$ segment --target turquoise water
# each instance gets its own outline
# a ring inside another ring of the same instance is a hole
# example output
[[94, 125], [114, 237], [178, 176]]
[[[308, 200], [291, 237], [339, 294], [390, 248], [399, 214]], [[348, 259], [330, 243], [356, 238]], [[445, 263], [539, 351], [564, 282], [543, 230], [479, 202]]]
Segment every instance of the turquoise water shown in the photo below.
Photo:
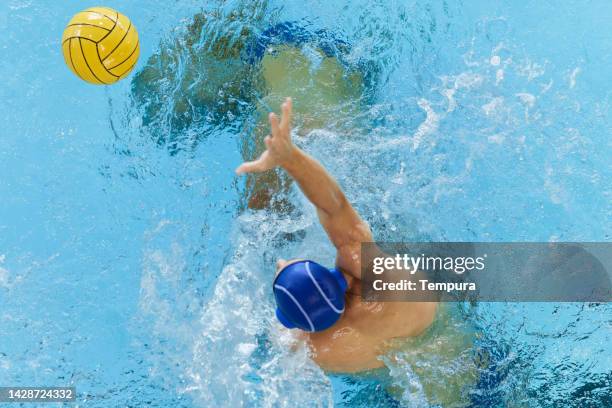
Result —
[[[275, 258], [299, 255], [331, 264], [334, 256], [313, 211], [294, 187], [277, 195], [293, 204], [282, 211], [245, 209], [246, 180], [234, 178], [233, 169], [254, 150], [251, 132], [258, 119], [254, 110], [267, 91], [257, 78], [260, 61], [227, 58], [223, 51], [260, 38], [268, 29], [289, 21], [309, 35], [297, 47], [312, 58], [315, 73], [321, 38], [331, 37], [347, 70], [357, 70], [366, 79], [348, 120], [327, 119], [317, 127], [297, 129], [296, 142], [322, 161], [335, 175], [380, 240], [517, 241], [611, 241], [611, 93], [609, 81], [612, 54], [611, 3], [530, 1], [512, 5], [503, 2], [345, 1], [274, 2], [116, 1], [106, 3], [131, 17], [141, 37], [141, 61], [129, 79], [111, 87], [95, 87], [76, 80], [62, 62], [60, 34], [72, 14], [94, 3], [8, 0], [0, 5], [1, 48], [0, 213], [0, 385], [75, 385], [80, 396], [79, 407], [137, 406], [182, 407], [235, 406], [426, 406], [436, 404], [422, 391], [425, 384], [464, 375], [465, 355], [436, 366], [433, 353], [423, 357], [435, 375], [425, 378], [408, 362], [392, 362], [386, 379], [326, 375], [309, 360], [304, 350], [289, 351], [290, 340], [274, 320], [270, 286]], [[478, 369], [477, 382], [464, 391], [473, 406], [608, 406], [612, 404], [611, 311], [609, 304], [459, 304], [453, 313], [479, 336], [467, 356], [487, 355], [494, 364]], [[171, 61], [160, 79], [145, 75], [149, 58], [173, 49]], [[203, 26], [190, 30], [195, 15], [208, 16]], [[193, 90], [215, 84], [204, 99]], [[235, 79], [241, 85], [216, 88]], [[218, 49], [222, 57], [203, 57]]]

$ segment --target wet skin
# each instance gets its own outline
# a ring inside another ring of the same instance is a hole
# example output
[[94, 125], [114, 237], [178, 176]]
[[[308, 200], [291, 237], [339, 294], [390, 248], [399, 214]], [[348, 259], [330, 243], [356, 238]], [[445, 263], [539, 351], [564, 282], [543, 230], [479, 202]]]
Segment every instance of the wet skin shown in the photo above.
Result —
[[[378, 358], [388, 349], [388, 341], [398, 338], [417, 336], [425, 331], [435, 318], [437, 303], [429, 302], [364, 302], [360, 296], [360, 253], [361, 243], [374, 241], [369, 227], [360, 217], [351, 205], [337, 183], [318, 162], [294, 145], [291, 140], [292, 101], [288, 98], [282, 106], [283, 115], [281, 120], [272, 112], [269, 116], [272, 133], [263, 140], [267, 148], [257, 160], [243, 163], [237, 170], [237, 174], [264, 172], [280, 166], [297, 182], [303, 192], [316, 208], [319, 219], [332, 243], [337, 249], [336, 264], [347, 280], [349, 289], [346, 298], [345, 312], [335, 325], [324, 331], [312, 333], [302, 332], [301, 336], [307, 340], [312, 352], [312, 357], [323, 369], [338, 372], [356, 372], [381, 367], [385, 364]], [[277, 271], [287, 265], [288, 261], [278, 260]]]

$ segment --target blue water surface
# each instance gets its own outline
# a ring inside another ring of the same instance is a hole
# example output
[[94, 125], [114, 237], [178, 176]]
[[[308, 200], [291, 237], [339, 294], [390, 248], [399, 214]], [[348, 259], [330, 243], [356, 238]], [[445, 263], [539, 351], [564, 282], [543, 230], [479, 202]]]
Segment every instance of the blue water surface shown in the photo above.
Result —
[[[317, 223], [315, 212], [294, 187], [277, 193], [292, 205], [283, 211], [245, 209], [249, 186], [232, 172], [243, 159], [253, 156], [251, 132], [257, 121], [255, 107], [265, 91], [255, 79], [260, 57], [246, 54], [277, 33], [317, 61], [316, 49], [326, 49], [364, 77], [363, 95], [351, 103], [357, 114], [340, 124], [331, 120], [316, 129], [297, 130], [295, 141], [328, 166], [373, 230], [376, 240], [505, 241], [611, 241], [612, 228], [611, 110], [612, 4], [608, 1], [317, 1], [109, 1], [105, 4], [131, 17], [141, 39], [141, 60], [129, 78], [111, 87], [92, 86], [76, 79], [64, 64], [60, 44], [63, 27], [74, 13], [97, 3], [78, 1], [7, 0], [0, 4], [0, 119], [0, 385], [76, 386], [79, 407], [338, 406], [435, 406], [437, 401], [422, 390], [425, 383], [447, 380], [418, 377], [409, 363], [392, 365], [385, 378], [325, 375], [274, 321], [270, 284], [276, 257], [310, 257], [331, 264], [334, 252]], [[607, 304], [491, 304], [452, 306], [478, 335], [470, 354], [486, 353], [488, 361], [457, 406], [612, 406], [611, 307]], [[225, 67], [235, 78], [246, 77], [238, 92], [230, 85], [205, 104], [194, 90], [213, 82], [198, 64]], [[169, 52], [173, 55], [160, 78], [146, 74], [155, 57]], [[463, 375], [459, 367], [443, 366], [445, 378]], [[224, 55], [236, 46], [239, 56]]]

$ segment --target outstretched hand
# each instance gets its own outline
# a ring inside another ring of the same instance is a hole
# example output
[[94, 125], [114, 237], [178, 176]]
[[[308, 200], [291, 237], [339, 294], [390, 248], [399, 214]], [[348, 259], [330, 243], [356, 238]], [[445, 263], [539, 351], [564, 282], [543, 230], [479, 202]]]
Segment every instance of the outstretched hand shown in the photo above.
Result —
[[282, 106], [282, 117], [279, 122], [277, 115], [271, 112], [269, 115], [269, 120], [271, 127], [271, 134], [265, 137], [264, 142], [267, 148], [258, 159], [249, 162], [245, 162], [236, 169], [236, 174], [240, 175], [246, 173], [263, 172], [278, 166], [282, 165], [290, 159], [295, 149], [291, 139], [291, 127], [292, 105], [291, 97], [286, 99]]

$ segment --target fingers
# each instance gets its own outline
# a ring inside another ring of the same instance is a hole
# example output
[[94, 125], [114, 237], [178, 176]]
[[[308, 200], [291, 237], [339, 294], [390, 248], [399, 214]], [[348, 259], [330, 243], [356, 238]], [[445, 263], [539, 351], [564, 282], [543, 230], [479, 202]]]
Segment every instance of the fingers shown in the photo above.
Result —
[[272, 132], [272, 136], [275, 137], [280, 135], [279, 122], [277, 115], [272, 112], [269, 115], [269, 121], [271, 126]]
[[264, 142], [267, 148], [270, 149], [272, 148], [272, 139], [270, 135], [269, 135], [264, 138]]
[[280, 124], [280, 128], [283, 130], [287, 131], [290, 129], [292, 118], [292, 101], [290, 97], [287, 97], [285, 101], [282, 105], [282, 116]]
[[[260, 157], [254, 161], [246, 162], [239, 166], [236, 170], [236, 174], [239, 175], [246, 173], [259, 172], [263, 172], [268, 170], [274, 167], [275, 165], [274, 161], [271, 157], [268, 151], [264, 151]], [[270, 139], [269, 135], [266, 139]]]
[[241, 175], [246, 173], [261, 172], [267, 170], [264, 160], [260, 157], [259, 159], [241, 164], [236, 170], [236, 175]]
[[255, 171], [256, 163], [254, 162], [245, 162], [240, 165], [235, 171], [236, 175], [241, 175], [247, 173], [249, 173]]

